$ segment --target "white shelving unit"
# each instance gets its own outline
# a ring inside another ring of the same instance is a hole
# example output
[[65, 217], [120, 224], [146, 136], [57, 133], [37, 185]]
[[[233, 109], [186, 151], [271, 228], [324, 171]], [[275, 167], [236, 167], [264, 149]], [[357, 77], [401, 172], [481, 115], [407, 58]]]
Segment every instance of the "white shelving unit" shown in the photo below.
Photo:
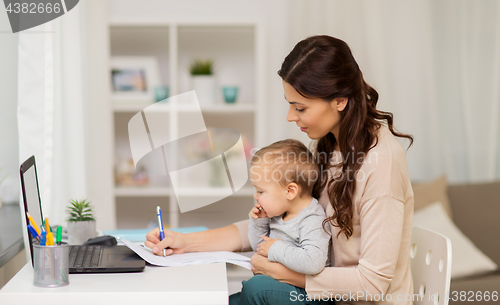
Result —
[[[255, 110], [255, 105], [249, 104], [227, 104], [225, 105], [219, 104], [217, 105], [203, 106], [203, 113], [253, 113]], [[117, 104], [113, 106], [114, 112], [117, 113], [136, 113], [142, 110], [145, 106]], [[190, 105], [176, 105], [176, 111], [180, 113], [187, 113], [197, 111], [197, 108]], [[167, 112], [171, 111], [171, 105], [165, 104], [154, 110], [160, 112]]]
[[[258, 111], [264, 109], [263, 58], [263, 27], [259, 22], [225, 23], [220, 21], [198, 23], [177, 21], [176, 22], [148, 23], [144, 22], [110, 23], [110, 48], [111, 56], [155, 56], [158, 60], [162, 84], [169, 86], [171, 96], [192, 90], [189, 80], [188, 67], [192, 60], [199, 58], [210, 58], [214, 60], [214, 67], [218, 90], [217, 105], [200, 105], [207, 128], [229, 128], [237, 130], [253, 143], [254, 147], [262, 147], [265, 130], [265, 123]], [[150, 185], [142, 187], [117, 187], [113, 190], [118, 211], [125, 211], [136, 216], [146, 209], [151, 210], [151, 216], [155, 210], [151, 206], [168, 204], [168, 223], [170, 227], [186, 226], [207, 216], [215, 223], [218, 221], [212, 217], [223, 217], [218, 222], [239, 220], [246, 216], [253, 203], [254, 190], [250, 183], [227, 199], [214, 211], [207, 207], [183, 214], [179, 213], [175, 195], [193, 198], [217, 196], [220, 192], [213, 188], [183, 188], [174, 193], [169, 176], [158, 179], [150, 179]], [[114, 121], [115, 149], [115, 159], [131, 158], [127, 127], [128, 122], [132, 116], [144, 109], [148, 105], [131, 103], [119, 104], [111, 101]], [[178, 130], [185, 124], [189, 124], [190, 115], [197, 109], [189, 105], [178, 105], [174, 107], [167, 103], [157, 108], [157, 112], [164, 112], [168, 118], [169, 138], [177, 138]], [[239, 85], [238, 98], [236, 104], [224, 104], [221, 92], [221, 85]], [[121, 217], [125, 219], [129, 228], [131, 216], [117, 214], [117, 224], [120, 229]], [[134, 202], [143, 203], [144, 207], [138, 204], [134, 210]], [[123, 209], [119, 208], [122, 204], [128, 207]], [[239, 209], [235, 203], [242, 203]], [[176, 175], [171, 179], [180, 179]], [[236, 218], [231, 219], [230, 214]]]
[[[170, 196], [172, 190], [168, 187], [115, 187], [115, 196], [122, 197], [151, 197], [166, 196]], [[206, 196], [211, 197], [226, 193], [213, 188], [182, 188], [177, 190], [177, 194], [181, 196], [197, 197]], [[244, 187], [232, 195], [238, 197], [253, 196], [255, 192], [254, 188], [248, 187]]]

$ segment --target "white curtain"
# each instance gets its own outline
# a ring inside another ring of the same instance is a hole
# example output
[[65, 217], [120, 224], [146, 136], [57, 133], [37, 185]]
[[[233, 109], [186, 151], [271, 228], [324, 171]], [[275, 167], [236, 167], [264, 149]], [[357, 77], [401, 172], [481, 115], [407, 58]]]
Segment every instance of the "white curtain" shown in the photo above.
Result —
[[35, 154], [37, 165], [39, 186], [44, 216], [49, 218], [51, 224], [65, 224], [66, 215], [65, 210], [69, 199], [77, 199], [84, 198], [86, 194], [85, 176], [84, 109], [83, 83], [82, 70], [84, 66], [82, 60], [82, 10], [77, 6], [66, 14], [52, 21], [32, 29], [19, 33], [18, 108], [19, 146], [20, 162]]
[[[444, 173], [451, 182], [489, 181], [500, 178], [500, 17], [500, 2], [495, 0], [474, 1], [460, 0], [403, 0], [306, 1], [295, 0], [289, 6], [291, 40], [293, 44], [310, 35], [326, 34], [341, 38], [349, 44], [368, 83], [375, 87], [380, 94], [379, 109], [394, 113], [396, 129], [414, 135], [415, 141], [407, 154], [410, 175], [413, 181], [427, 181]], [[408, 141], [402, 141], [404, 147], [408, 146]]]

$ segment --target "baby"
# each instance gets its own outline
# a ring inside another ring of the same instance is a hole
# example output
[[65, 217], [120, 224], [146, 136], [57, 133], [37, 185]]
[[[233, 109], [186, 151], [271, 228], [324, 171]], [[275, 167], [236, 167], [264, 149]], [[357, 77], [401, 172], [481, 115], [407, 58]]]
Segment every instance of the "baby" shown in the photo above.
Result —
[[262, 255], [267, 257], [269, 261], [278, 262], [292, 270], [305, 274], [317, 274], [325, 267], [327, 260], [330, 236], [328, 222], [323, 228], [323, 222], [326, 218], [325, 211], [316, 199], [312, 197], [313, 188], [319, 176], [319, 171], [312, 154], [301, 141], [289, 139], [276, 142], [256, 152], [251, 161], [250, 175], [252, 183], [256, 189], [255, 197], [256, 203], [250, 212], [249, 239], [253, 250]]

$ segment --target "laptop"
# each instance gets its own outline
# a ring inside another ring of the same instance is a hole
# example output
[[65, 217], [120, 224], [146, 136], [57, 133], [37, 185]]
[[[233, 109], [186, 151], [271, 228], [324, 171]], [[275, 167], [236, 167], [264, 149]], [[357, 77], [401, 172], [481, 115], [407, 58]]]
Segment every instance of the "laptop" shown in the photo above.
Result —
[[[126, 246], [118, 245], [111, 246], [79, 245], [70, 245], [69, 264], [69, 273], [107, 273], [130, 272], [139, 272], [144, 270], [146, 262]], [[20, 174], [24, 207], [25, 211], [31, 215], [39, 227], [42, 224], [43, 216], [42, 206], [39, 193], [39, 188], [35, 161], [35, 157], [31, 155], [20, 167]], [[33, 237], [28, 232], [29, 250], [33, 264]], [[27, 217], [25, 212], [26, 223], [30, 223]]]

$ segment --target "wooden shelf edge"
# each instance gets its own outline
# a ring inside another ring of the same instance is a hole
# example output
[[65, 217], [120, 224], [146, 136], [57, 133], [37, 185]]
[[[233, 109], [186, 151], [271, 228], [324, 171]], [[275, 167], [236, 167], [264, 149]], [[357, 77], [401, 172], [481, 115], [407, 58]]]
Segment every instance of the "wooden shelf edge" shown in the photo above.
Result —
[[[252, 104], [221, 104], [223, 105], [201, 106], [202, 113], [253, 113], [255, 110], [255, 106]], [[121, 105], [113, 104], [113, 112], [118, 113], [139, 112], [151, 105], [135, 105], [131, 104], [129, 105], [125, 104]], [[187, 106], [177, 106], [175, 110], [179, 113], [188, 113], [197, 111], [199, 109], [197, 107]], [[172, 110], [172, 106], [165, 104], [161, 107], [154, 110], [160, 112], [168, 112]]]
[[[173, 195], [173, 191], [169, 188], [155, 187], [115, 187], [115, 191], [114, 193], [116, 197], [165, 197]], [[178, 196], [191, 197], [200, 197], [221, 196], [221, 194], [225, 194], [225, 192], [212, 188], [182, 188], [176, 193]], [[253, 196], [256, 191], [252, 188], [248, 187], [244, 187], [230, 196]]]

